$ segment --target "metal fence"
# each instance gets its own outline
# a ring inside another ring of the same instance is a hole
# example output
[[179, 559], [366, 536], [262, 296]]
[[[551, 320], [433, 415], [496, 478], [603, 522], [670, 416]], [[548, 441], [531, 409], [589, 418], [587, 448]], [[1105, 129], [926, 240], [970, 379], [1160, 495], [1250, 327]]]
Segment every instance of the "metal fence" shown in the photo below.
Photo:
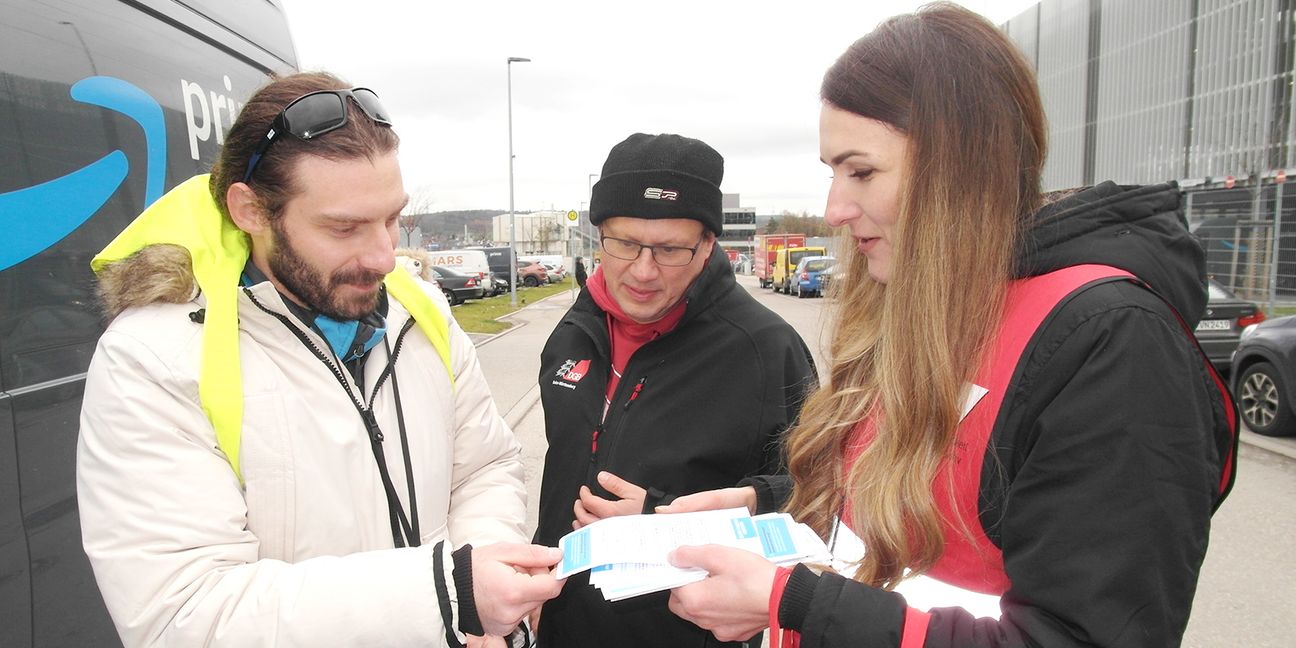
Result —
[[1288, 188], [1281, 182], [1257, 186], [1185, 191], [1185, 215], [1189, 228], [1196, 234], [1206, 251], [1208, 274], [1240, 297], [1259, 302], [1272, 314], [1275, 307], [1296, 304], [1296, 187]]

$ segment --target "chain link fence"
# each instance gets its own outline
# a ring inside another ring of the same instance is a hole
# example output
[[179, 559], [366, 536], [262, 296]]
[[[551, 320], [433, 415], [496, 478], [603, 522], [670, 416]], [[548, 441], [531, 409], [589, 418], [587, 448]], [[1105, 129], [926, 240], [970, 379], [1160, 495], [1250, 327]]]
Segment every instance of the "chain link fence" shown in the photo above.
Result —
[[1186, 190], [1184, 202], [1185, 216], [1190, 230], [1196, 234], [1206, 251], [1208, 275], [1242, 298], [1260, 303], [1272, 317], [1276, 309], [1296, 307], [1296, 187], [1287, 187], [1282, 182], [1257, 186], [1218, 189]]

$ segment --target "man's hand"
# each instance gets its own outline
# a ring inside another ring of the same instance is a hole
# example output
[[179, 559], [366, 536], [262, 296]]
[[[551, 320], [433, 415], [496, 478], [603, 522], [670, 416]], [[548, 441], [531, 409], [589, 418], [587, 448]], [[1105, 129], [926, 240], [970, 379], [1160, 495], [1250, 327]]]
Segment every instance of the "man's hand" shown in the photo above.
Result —
[[561, 550], [544, 546], [502, 543], [473, 548], [471, 553], [473, 588], [473, 594], [479, 618], [487, 635], [506, 636], [533, 610], [544, 602], [558, 595], [565, 581], [555, 579], [549, 570], [563, 558]]
[[755, 514], [757, 502], [755, 489], [749, 486], [744, 487], [717, 489], [678, 497], [671, 504], [656, 507], [655, 512], [660, 514], [689, 512], [709, 510], [720, 510], [741, 507], [746, 507], [750, 513]]
[[621, 499], [609, 500], [595, 495], [585, 486], [581, 486], [579, 498], [575, 502], [573, 506], [575, 517], [572, 525], [575, 530], [600, 519], [613, 516], [638, 514], [642, 512], [645, 495], [645, 489], [608, 472], [600, 471], [596, 477], [601, 487]]
[[776, 566], [763, 558], [748, 551], [716, 545], [679, 547], [669, 555], [670, 563], [678, 567], [699, 567], [709, 572], [707, 579], [672, 590], [668, 606], [675, 614], [711, 632], [722, 641], [738, 641], [750, 638], [768, 625], [768, 607]]

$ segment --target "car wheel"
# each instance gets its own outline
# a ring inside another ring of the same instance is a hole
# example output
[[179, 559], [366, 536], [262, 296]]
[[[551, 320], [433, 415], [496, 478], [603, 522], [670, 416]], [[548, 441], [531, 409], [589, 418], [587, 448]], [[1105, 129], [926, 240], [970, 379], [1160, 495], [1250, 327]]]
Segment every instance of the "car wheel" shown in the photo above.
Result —
[[526, 276], [523, 280], [524, 285], [530, 287], [537, 287], [539, 284], [539, 280], [534, 276]]
[[796, 294], [799, 299], [804, 299], [806, 296], [804, 289], [801, 288], [799, 284], [796, 290]]
[[1293, 416], [1290, 403], [1286, 402], [1286, 391], [1280, 375], [1274, 366], [1268, 363], [1261, 362], [1248, 367], [1241, 376], [1238, 382], [1237, 399], [1242, 417], [1248, 428], [1259, 434], [1267, 436], [1289, 436], [1296, 432], [1293, 428]]
[[443, 289], [442, 291], [448, 303], [452, 306], [457, 305], [459, 302], [454, 294], [451, 290], [447, 289]]

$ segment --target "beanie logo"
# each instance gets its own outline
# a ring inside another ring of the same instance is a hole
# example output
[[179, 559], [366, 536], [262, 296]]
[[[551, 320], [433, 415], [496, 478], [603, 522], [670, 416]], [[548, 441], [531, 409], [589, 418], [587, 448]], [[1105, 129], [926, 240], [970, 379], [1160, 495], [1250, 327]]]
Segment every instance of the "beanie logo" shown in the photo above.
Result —
[[673, 201], [677, 200], [678, 192], [674, 190], [663, 189], [652, 187], [650, 187], [645, 189], [643, 197], [646, 199], [663, 200], [668, 200]]

